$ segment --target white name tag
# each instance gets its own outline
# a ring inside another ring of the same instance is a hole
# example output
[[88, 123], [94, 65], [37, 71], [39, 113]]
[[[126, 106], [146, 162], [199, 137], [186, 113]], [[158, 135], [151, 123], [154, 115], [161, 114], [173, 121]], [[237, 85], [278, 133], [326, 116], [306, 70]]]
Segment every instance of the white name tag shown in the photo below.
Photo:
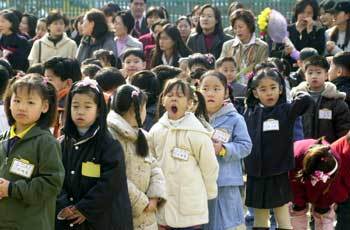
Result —
[[264, 121], [263, 125], [263, 129], [264, 133], [266, 131], [278, 131], [279, 129], [279, 121], [274, 119], [269, 119], [265, 121]]
[[332, 111], [328, 109], [320, 109], [319, 112], [319, 119], [324, 119], [331, 120], [332, 118]]
[[227, 143], [229, 140], [231, 135], [226, 131], [224, 130], [216, 129], [213, 134], [212, 139], [217, 140], [215, 141], [219, 141], [223, 143]]
[[172, 152], [172, 155], [174, 158], [182, 160], [187, 161], [189, 157], [189, 153], [190, 155], [189, 151], [179, 148], [174, 148]]
[[34, 165], [29, 163], [29, 162], [23, 159], [17, 159], [15, 157], [12, 163], [10, 168], [10, 172], [17, 175], [27, 178], [29, 178], [31, 177], [34, 170]]

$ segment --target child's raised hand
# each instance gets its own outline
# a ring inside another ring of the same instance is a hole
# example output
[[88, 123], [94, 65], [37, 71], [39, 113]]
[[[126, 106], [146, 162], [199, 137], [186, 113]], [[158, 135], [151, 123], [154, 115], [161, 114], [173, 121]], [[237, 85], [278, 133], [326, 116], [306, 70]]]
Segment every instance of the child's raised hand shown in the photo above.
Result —
[[75, 219], [75, 221], [71, 224], [75, 225], [73, 224], [79, 224], [83, 223], [86, 219], [86, 217], [82, 214], [79, 212], [79, 210], [74, 206], [73, 205], [70, 209], [73, 213], [74, 214], [66, 218], [69, 220], [73, 220]]
[[145, 212], [156, 212], [157, 210], [158, 199], [156, 198], [153, 198], [149, 199], [149, 202], [146, 208], [145, 207]]
[[7, 197], [8, 197], [8, 189], [10, 181], [7, 180], [3, 178], [0, 178], [0, 199]]

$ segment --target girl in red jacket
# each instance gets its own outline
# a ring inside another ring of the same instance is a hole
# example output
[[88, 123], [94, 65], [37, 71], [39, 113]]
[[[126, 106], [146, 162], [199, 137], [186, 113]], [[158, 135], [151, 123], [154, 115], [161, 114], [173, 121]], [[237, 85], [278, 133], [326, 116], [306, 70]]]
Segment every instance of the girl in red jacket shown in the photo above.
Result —
[[350, 163], [350, 151], [341, 151], [344, 147], [344, 140], [349, 145], [345, 136], [339, 140], [335, 142], [331, 146], [323, 140], [319, 140], [309, 139], [295, 142], [294, 147], [294, 153], [296, 165], [295, 169], [290, 172], [290, 181], [294, 197], [290, 210], [292, 225], [294, 229], [303, 230], [307, 229], [308, 222], [306, 214], [308, 210], [308, 202], [312, 207], [312, 214], [315, 220], [315, 229], [329, 230], [334, 229], [333, 225], [335, 218], [333, 206], [347, 200], [349, 195], [350, 187], [350, 172], [347, 168]]

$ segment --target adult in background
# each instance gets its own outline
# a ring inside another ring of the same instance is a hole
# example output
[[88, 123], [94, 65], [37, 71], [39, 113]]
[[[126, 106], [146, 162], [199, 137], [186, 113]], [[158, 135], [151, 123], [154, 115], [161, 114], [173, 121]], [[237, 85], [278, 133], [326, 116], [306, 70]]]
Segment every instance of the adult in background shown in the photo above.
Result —
[[[244, 8], [243, 4], [237, 1], [232, 2], [229, 6], [228, 11], [228, 15], [230, 22], [231, 20], [231, 16], [234, 11], [238, 9], [242, 9]], [[224, 33], [228, 34], [234, 37], [235, 35], [234, 36], [234, 31], [232, 25], [227, 26], [229, 27], [224, 28]]]
[[191, 23], [190, 19], [186, 16], [181, 16], [177, 19], [176, 24], [176, 25], [180, 33], [182, 40], [186, 43], [188, 39], [190, 34], [191, 34]]
[[21, 34], [22, 35], [27, 38], [27, 40], [34, 38], [36, 34], [35, 30], [36, 32], [37, 17], [31, 14], [25, 13], [24, 15], [23, 13], [19, 26], [19, 30]]
[[25, 72], [28, 67], [28, 62], [27, 58], [30, 50], [29, 44], [26, 38], [20, 35], [19, 28], [19, 24], [20, 22], [17, 15], [12, 11], [8, 10], [0, 11], [0, 32], [1, 36], [0, 41], [0, 57], [2, 56], [4, 58], [10, 63], [13, 69], [20, 70]]
[[137, 38], [138, 38], [143, 35], [149, 33], [149, 28], [148, 28], [146, 19], [144, 15], [144, 14], [146, 10], [146, 6], [147, 0], [130, 0], [130, 6], [129, 4], [131, 14], [134, 18], [135, 22], [135, 24], [132, 35], [133, 36]]
[[[317, 0], [297, 0], [295, 7], [293, 19], [294, 23], [288, 26], [289, 38], [294, 45], [297, 50], [300, 51], [306, 47], [311, 47], [316, 49], [319, 54], [323, 54], [325, 49], [325, 29], [320, 25], [316, 21], [318, 17], [319, 13], [319, 6]], [[291, 47], [285, 46], [286, 53], [291, 54], [293, 49]]]
[[251, 11], [244, 9], [239, 9], [234, 11], [231, 18], [231, 26], [234, 28], [235, 38], [224, 43], [223, 48], [221, 53], [221, 57], [233, 57], [236, 63], [237, 82], [242, 84], [246, 84], [248, 80], [247, 74], [253, 70], [254, 66], [268, 58], [268, 44], [256, 37], [255, 32], [255, 20], [254, 15]]
[[108, 3], [104, 5], [101, 9], [106, 17], [107, 23], [109, 26], [109, 30], [114, 32], [113, 19], [118, 12], [122, 10], [121, 9], [118, 4], [116, 4], [112, 2], [108, 2]]
[[324, 0], [320, 2], [320, 18], [319, 18], [322, 25], [323, 27], [324, 25], [325, 29], [328, 29], [334, 26], [334, 8], [336, 4], [336, 2], [332, 0]]
[[55, 10], [50, 12], [46, 19], [48, 31], [41, 39], [35, 41], [28, 57], [29, 62], [31, 66], [37, 63], [44, 63], [52, 57], [57, 56], [61, 57], [74, 58], [76, 54], [77, 46], [74, 40], [69, 38], [64, 31], [68, 23], [68, 18], [59, 11]]
[[86, 13], [84, 17], [82, 27], [83, 37], [80, 44], [78, 48], [77, 54], [76, 56], [80, 63], [86, 59], [93, 57], [93, 52], [100, 49], [111, 50], [117, 59], [117, 49], [113, 33], [108, 30], [108, 25], [105, 17], [102, 11], [96, 9], [92, 9]]
[[217, 58], [219, 57], [222, 49], [223, 43], [233, 38], [228, 35], [224, 34], [222, 26], [221, 17], [220, 11], [214, 5], [207, 4], [203, 6], [202, 5], [200, 13], [199, 22], [196, 28], [196, 33], [191, 34], [187, 42], [188, 47], [194, 52], [203, 53], [201, 54], [211, 53]]

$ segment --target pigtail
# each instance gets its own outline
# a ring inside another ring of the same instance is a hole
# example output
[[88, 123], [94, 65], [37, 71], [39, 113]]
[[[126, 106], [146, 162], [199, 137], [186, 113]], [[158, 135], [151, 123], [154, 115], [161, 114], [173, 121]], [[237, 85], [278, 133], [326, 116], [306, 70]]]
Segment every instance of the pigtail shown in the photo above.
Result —
[[230, 84], [227, 84], [228, 95], [230, 100], [232, 104], [235, 104], [235, 99], [233, 95], [233, 90]]
[[197, 107], [195, 111], [195, 115], [198, 119], [200, 117], [204, 118], [208, 123], [209, 121], [209, 115], [208, 117], [205, 101], [204, 96], [198, 91], [194, 91], [194, 93], [197, 98]]
[[145, 157], [149, 154], [149, 150], [147, 140], [143, 132], [142, 131], [142, 124], [140, 112], [140, 104], [138, 99], [138, 95], [134, 94], [132, 94], [132, 99], [134, 107], [135, 117], [136, 120], [138, 125], [138, 136], [136, 142], [136, 152], [139, 156], [144, 157]]

